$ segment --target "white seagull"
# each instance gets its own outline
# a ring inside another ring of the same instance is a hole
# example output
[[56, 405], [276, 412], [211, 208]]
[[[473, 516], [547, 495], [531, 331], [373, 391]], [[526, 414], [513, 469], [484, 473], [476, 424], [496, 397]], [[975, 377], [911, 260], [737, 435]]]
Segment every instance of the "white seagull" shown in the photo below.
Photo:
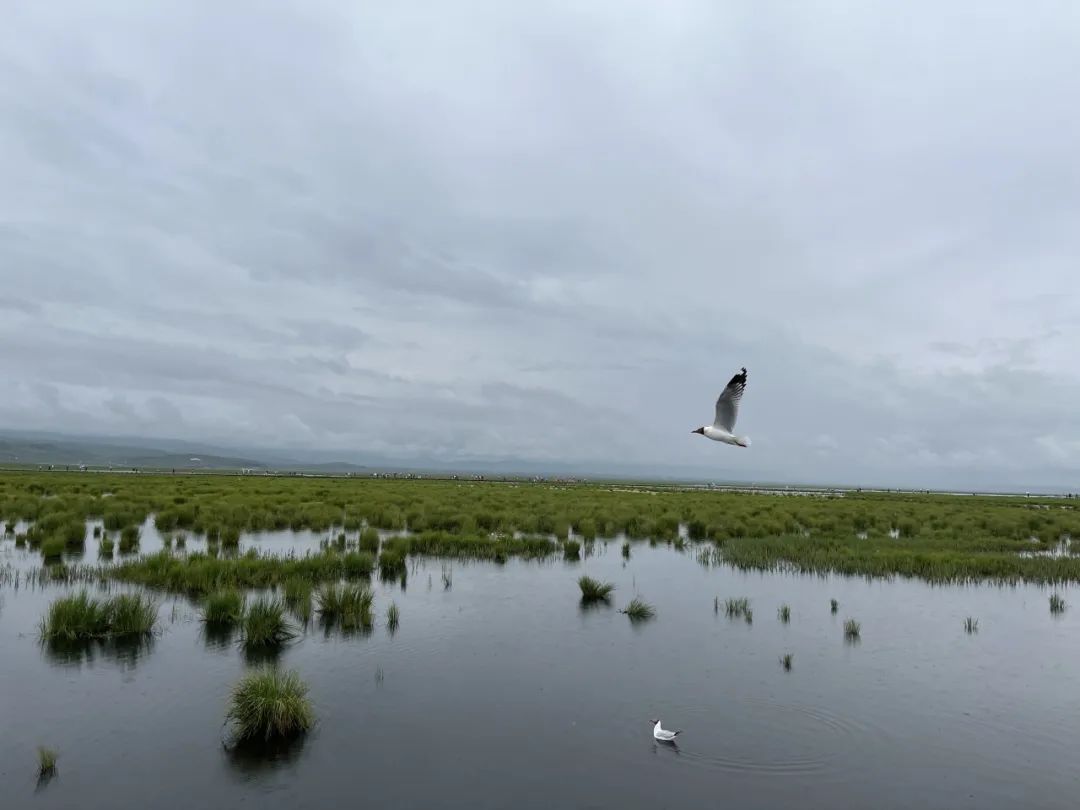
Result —
[[663, 729], [660, 720], [650, 720], [654, 724], [653, 731], [653, 736], [657, 741], [673, 743], [678, 735], [682, 733], [681, 730], [672, 731]]
[[739, 404], [746, 386], [747, 378], [747, 369], [743, 367], [740, 372], [734, 375], [716, 401], [714, 423], [710, 426], [704, 426], [692, 431], [712, 440], [742, 447], [750, 447], [750, 437], [733, 435], [733, 429], [737, 418]]

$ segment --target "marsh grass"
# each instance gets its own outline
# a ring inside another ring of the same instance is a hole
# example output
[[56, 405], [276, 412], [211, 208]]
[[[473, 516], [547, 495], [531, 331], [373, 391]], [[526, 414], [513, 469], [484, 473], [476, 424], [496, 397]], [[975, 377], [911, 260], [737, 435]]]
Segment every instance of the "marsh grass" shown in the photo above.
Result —
[[308, 697], [308, 688], [295, 672], [282, 673], [274, 669], [266, 669], [244, 676], [233, 688], [226, 721], [232, 721], [234, 737], [238, 740], [270, 740], [294, 737], [310, 730], [315, 723], [315, 715]]
[[621, 550], [622, 556], [625, 560], [629, 560], [631, 557], [631, 547], [629, 541], [625, 541], [622, 543]]
[[861, 637], [861, 626], [859, 622], [853, 619], [846, 619], [843, 628], [845, 639], [849, 641], [858, 641]]
[[793, 659], [793, 653], [785, 653], [781, 658], [781, 665], [785, 671], [789, 671], [792, 669]]
[[49, 778], [55, 774], [58, 755], [56, 751], [46, 747], [40, 746], [37, 748], [38, 762], [38, 774], [39, 778]]
[[391, 601], [387, 608], [386, 617], [388, 631], [392, 633], [397, 630], [399, 623], [399, 610], [395, 602]]
[[581, 544], [577, 541], [571, 540], [567, 540], [564, 545], [564, 559], [568, 561], [577, 561], [581, 559]]
[[65, 542], [63, 538], [58, 536], [49, 538], [43, 542], [40, 548], [43, 559], [47, 561], [57, 561], [61, 558], [66, 548]]
[[221, 629], [234, 627], [243, 620], [245, 603], [244, 595], [236, 589], [224, 589], [215, 592], [206, 597], [203, 606], [203, 621], [207, 624]]
[[1064, 612], [1067, 606], [1063, 597], [1057, 593], [1052, 593], [1049, 598], [1049, 606], [1051, 614], [1060, 614]]
[[361, 585], [348, 583], [324, 584], [316, 594], [316, 609], [325, 625], [338, 625], [344, 630], [353, 630], [357, 629], [370, 630], [373, 625], [372, 607], [374, 598], [372, 592]]
[[752, 609], [748, 608], [744, 611], [743, 616], [744, 620], [747, 625], [751, 625], [753, 622], [753, 613]]
[[360, 532], [358, 543], [359, 550], [374, 554], [378, 553], [380, 544], [378, 531], [375, 528], [367, 527]]
[[585, 603], [592, 603], [600, 601], [608, 601], [612, 592], [615, 590], [615, 584], [608, 582], [602, 583], [587, 576], [582, 575], [577, 581], [581, 594], [581, 601]]
[[400, 550], [396, 548], [391, 548], [384, 546], [378, 558], [378, 564], [381, 578], [385, 580], [390, 581], [403, 577], [407, 575], [407, 571], [405, 554]]
[[830, 599], [830, 609], [832, 614], [836, 614], [838, 611], [839, 604], [837, 599]]
[[120, 542], [119, 540], [118, 549], [121, 554], [129, 554], [138, 551], [139, 545], [140, 535], [138, 527], [129, 525], [124, 527], [121, 531]]
[[444, 590], [449, 590], [452, 588], [453, 580], [453, 570], [444, 566], [441, 574]]
[[969, 616], [965, 618], [963, 626], [966, 633], [970, 635], [978, 632], [979, 619]]
[[785, 624], [790, 623], [791, 611], [790, 606], [786, 604], [782, 604], [778, 610], [778, 617], [781, 622]]
[[284, 602], [266, 597], [261, 597], [249, 604], [241, 623], [244, 645], [248, 648], [271, 648], [278, 647], [295, 638], [296, 632], [286, 619]]
[[650, 619], [655, 616], [655, 611], [654, 607], [639, 597], [635, 597], [621, 612], [625, 614], [633, 621], [637, 621]]
[[714, 609], [714, 614], [718, 615], [719, 611], [719, 596], [714, 596], [714, 601], [713, 605]]
[[85, 590], [79, 593], [59, 598], [51, 604], [40, 625], [40, 634], [43, 640], [62, 642], [81, 641], [125, 636], [148, 635], [152, 632], [157, 622], [158, 606], [150, 597], [137, 594], [122, 594], [103, 600], [94, 599]]
[[110, 538], [106, 536], [101, 539], [99, 546], [99, 555], [106, 557], [110, 557], [113, 555], [114, 547], [114, 541]]
[[750, 599], [743, 597], [741, 598], [729, 598], [725, 600], [724, 604], [726, 616], [730, 618], [744, 618], [746, 614], [751, 612], [750, 605]]

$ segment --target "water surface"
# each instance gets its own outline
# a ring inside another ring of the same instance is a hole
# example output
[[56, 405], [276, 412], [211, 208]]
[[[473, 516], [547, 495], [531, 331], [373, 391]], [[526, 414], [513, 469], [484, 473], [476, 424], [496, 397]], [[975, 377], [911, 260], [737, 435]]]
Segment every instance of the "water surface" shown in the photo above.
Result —
[[[279, 666], [297, 670], [310, 686], [320, 725], [301, 743], [271, 756], [230, 753], [221, 746], [227, 692], [249, 665], [235, 643], [205, 638], [196, 607], [183, 598], [162, 597], [160, 634], [146, 645], [58, 655], [37, 643], [36, 626], [51, 600], [70, 589], [0, 587], [0, 771], [6, 806], [52, 808], [330, 807], [385, 803], [398, 807], [538, 808], [789, 807], [961, 808], [1075, 807], [1080, 778], [1073, 767], [1080, 736], [1079, 602], [1060, 617], [1050, 616], [1045, 587], [957, 586], [741, 572], [698, 564], [694, 552], [636, 543], [628, 563], [612, 542], [581, 562], [453, 563], [451, 589], [442, 586], [443, 563], [432, 559], [412, 568], [407, 588], [374, 582], [379, 621], [372, 635], [345, 637], [313, 627], [281, 655]], [[611, 607], [581, 609], [575, 580], [583, 572], [618, 585]], [[243, 539], [243, 546], [287, 551], [317, 548], [321, 535], [268, 533]], [[714, 613], [713, 596], [751, 598], [753, 625]], [[59, 750], [58, 777], [37, 785], [35, 749], [40, 743]], [[616, 610], [637, 593], [657, 607], [656, 619], [635, 625]], [[10, 539], [0, 542], [0, 566], [36, 567], [39, 555], [15, 549]], [[678, 748], [653, 743], [649, 720], [684, 729]], [[381, 619], [391, 598], [401, 609], [401, 627], [391, 636]], [[841, 624], [849, 616], [862, 622], [862, 642], [845, 644]], [[143, 531], [142, 552], [161, 546], [150, 523]], [[979, 618], [979, 633], [966, 636], [961, 622], [969, 614]], [[776, 609], [785, 601], [793, 608], [790, 625], [779, 623]], [[89, 539], [84, 561], [97, 560], [97, 541]], [[784, 672], [778, 658], [794, 653], [793, 671]], [[829, 598], [840, 600], [839, 613], [830, 614]]]

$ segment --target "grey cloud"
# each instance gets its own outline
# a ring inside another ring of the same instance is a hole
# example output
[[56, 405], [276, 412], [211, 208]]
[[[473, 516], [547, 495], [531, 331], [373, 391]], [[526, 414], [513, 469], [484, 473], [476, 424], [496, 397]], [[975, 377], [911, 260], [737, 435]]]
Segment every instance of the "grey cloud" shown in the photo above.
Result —
[[[686, 2], [575, 5], [466, 3], [451, 9], [317, 2], [230, 4], [207, 13], [173, 1], [140, 5], [17, 2], [0, 32], [0, 373], [13, 383], [0, 411], [7, 427], [102, 432], [133, 426], [149, 435], [430, 458], [562, 459], [715, 472], [717, 477], [961, 483], [991, 474], [1000, 482], [1068, 485], [1080, 478], [1077, 286], [1080, 108], [1063, 102], [1080, 92], [1079, 18], [1059, 3], [987, 8], [978, 17], [921, 0], [900, 10], [840, 3], [779, 9]], [[740, 427], [755, 440], [750, 452], [734, 454], [688, 434], [710, 416], [718, 389], [741, 364], [751, 371]]]

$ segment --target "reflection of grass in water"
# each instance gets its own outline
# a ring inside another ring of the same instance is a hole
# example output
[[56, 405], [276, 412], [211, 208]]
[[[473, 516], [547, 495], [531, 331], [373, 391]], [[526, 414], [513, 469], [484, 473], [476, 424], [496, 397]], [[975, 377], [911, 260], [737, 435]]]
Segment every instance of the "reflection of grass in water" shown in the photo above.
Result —
[[649, 619], [655, 617], [655, 610], [652, 605], [637, 597], [635, 597], [621, 612], [626, 614], [632, 621], [637, 621]]
[[629, 560], [631, 556], [631, 547], [629, 541], [624, 541], [621, 548], [621, 552], [624, 559]]
[[387, 609], [387, 613], [386, 617], [388, 630], [392, 633], [397, 630], [399, 623], [399, 610], [395, 602], [391, 601]]
[[844, 623], [844, 636], [846, 640], [851, 641], [859, 640], [861, 636], [861, 626], [859, 622], [853, 619], [847, 619]]
[[784, 603], [778, 610], [778, 617], [781, 622], [785, 624], [789, 623], [791, 613], [790, 606]]
[[578, 583], [581, 594], [581, 601], [588, 603], [609, 600], [611, 594], [615, 589], [615, 584], [608, 582], [602, 583], [587, 576], [582, 575], [578, 580]]
[[836, 614], [838, 611], [839, 602], [835, 598], [830, 600], [830, 609], [832, 614]]
[[451, 569], [444, 566], [442, 570], [442, 581], [444, 586], [444, 590], [449, 590], [452, 588], [453, 580], [453, 573]]
[[785, 671], [789, 671], [792, 669], [793, 659], [793, 654], [789, 653], [785, 653], [781, 658], [781, 662], [782, 666]]
[[581, 544], [577, 541], [569, 540], [564, 543], [564, 559], [568, 561], [575, 561], [580, 560], [581, 556], [580, 554]]
[[303, 734], [314, 725], [314, 713], [307, 696], [308, 688], [295, 672], [283, 673], [273, 669], [264, 670], [244, 676], [233, 689], [226, 720], [232, 722], [234, 734], [237, 740], [261, 740], [286, 739]]
[[1064, 612], [1066, 608], [1066, 603], [1064, 599], [1060, 594], [1054, 593], [1049, 598], [1050, 613], [1055, 614], [1059, 614]]
[[977, 618], [969, 616], [964, 619], [964, 629], [967, 634], [973, 634], [978, 632], [978, 627], [979, 623]]

